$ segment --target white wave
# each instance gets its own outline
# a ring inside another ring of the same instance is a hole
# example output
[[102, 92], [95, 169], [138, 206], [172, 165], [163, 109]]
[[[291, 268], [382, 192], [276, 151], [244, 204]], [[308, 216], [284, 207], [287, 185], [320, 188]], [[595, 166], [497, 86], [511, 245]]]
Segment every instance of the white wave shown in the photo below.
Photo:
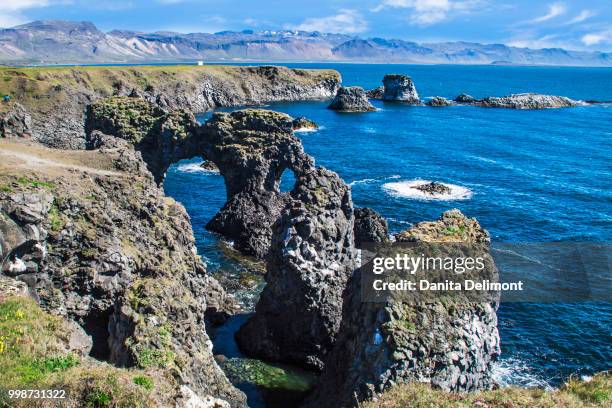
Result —
[[206, 169], [201, 167], [200, 163], [189, 163], [185, 164], [182, 164], [177, 167], [177, 170], [181, 172], [190, 173], [200, 173], [215, 174], [219, 174], [218, 170], [214, 170]]
[[349, 183], [349, 186], [352, 186], [360, 184], [368, 184], [382, 180], [395, 179], [397, 179], [401, 177], [400, 175], [394, 175], [390, 176], [387, 176], [375, 178], [368, 178], [357, 180], [355, 180]]
[[421, 200], [439, 200], [443, 201], [464, 200], [470, 199], [474, 193], [469, 189], [462, 186], [446, 183], [440, 183], [452, 190], [448, 193], [432, 195], [417, 189], [415, 187], [425, 184], [431, 183], [431, 180], [415, 179], [414, 180], [385, 183], [382, 187], [391, 195], [397, 197]]
[[317, 128], [304, 127], [296, 129], [294, 129], [294, 133], [309, 133], [316, 132], [324, 128], [325, 127], [321, 126]]
[[515, 358], [508, 358], [494, 363], [492, 371], [493, 380], [502, 387], [516, 386], [526, 388], [542, 388], [549, 391], [554, 389], [548, 382], [539, 376], [522, 360]]

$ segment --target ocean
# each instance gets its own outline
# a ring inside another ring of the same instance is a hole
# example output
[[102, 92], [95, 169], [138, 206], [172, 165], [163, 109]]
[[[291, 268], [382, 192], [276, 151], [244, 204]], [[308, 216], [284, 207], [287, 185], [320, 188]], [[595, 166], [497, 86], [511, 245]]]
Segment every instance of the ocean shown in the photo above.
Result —
[[[315, 158], [316, 164], [337, 172], [352, 188], [355, 206], [373, 208], [388, 220], [391, 232], [398, 232], [417, 222], [437, 218], [445, 209], [458, 208], [470, 217], [474, 217], [490, 232], [493, 243], [572, 242], [610, 242], [612, 238], [612, 104], [530, 111], [463, 106], [436, 108], [372, 101], [378, 111], [369, 113], [339, 113], [326, 109], [329, 101], [270, 104], [267, 108], [314, 120], [320, 127], [318, 131], [297, 133], [307, 153]], [[571, 375], [586, 375], [612, 368], [612, 305], [608, 302], [562, 302], [502, 303], [498, 312], [502, 354], [495, 367], [495, 378], [502, 385], [557, 387]], [[411, 76], [422, 99], [433, 96], [452, 98], [463, 92], [479, 97], [531, 92], [561, 95], [576, 99], [612, 101], [612, 69], [497, 66], [434, 66], [351, 64], [286, 64], [291, 67], [336, 69], [342, 74], [343, 84], [372, 88], [380, 85], [385, 73], [399, 73]], [[262, 286], [261, 272], [238, 261], [229, 243], [206, 231], [205, 225], [225, 202], [225, 186], [220, 175], [199, 169], [199, 158], [177, 163], [169, 170], [165, 185], [166, 193], [182, 203], [191, 217], [199, 252], [207, 262], [209, 272], [240, 283], [237, 297], [247, 310], [252, 307]], [[420, 180], [440, 181], [452, 187], [452, 192], [442, 200], [433, 200], [417, 195], [410, 185]], [[232, 331], [223, 327], [212, 334], [216, 352], [231, 357], [242, 358], [232, 342]], [[257, 391], [262, 388], [242, 384], [252, 406], [275, 406]], [[293, 183], [290, 172], [283, 179], [281, 189], [290, 190]], [[229, 321], [235, 326], [244, 316]], [[203, 113], [198, 119], [205, 120], [211, 113]]]

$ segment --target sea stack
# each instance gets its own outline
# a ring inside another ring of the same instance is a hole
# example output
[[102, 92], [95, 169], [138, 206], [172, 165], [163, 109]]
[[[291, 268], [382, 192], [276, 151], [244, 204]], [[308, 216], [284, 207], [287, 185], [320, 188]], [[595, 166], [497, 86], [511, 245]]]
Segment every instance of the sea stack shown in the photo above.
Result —
[[382, 99], [385, 101], [398, 101], [416, 104], [420, 104], [420, 100], [415, 86], [411, 78], [405, 75], [395, 74], [386, 74], [383, 80], [384, 90]]
[[329, 107], [329, 109], [345, 112], [366, 112], [375, 110], [374, 106], [369, 101], [363, 88], [359, 87], [340, 87], [338, 90], [336, 95]]

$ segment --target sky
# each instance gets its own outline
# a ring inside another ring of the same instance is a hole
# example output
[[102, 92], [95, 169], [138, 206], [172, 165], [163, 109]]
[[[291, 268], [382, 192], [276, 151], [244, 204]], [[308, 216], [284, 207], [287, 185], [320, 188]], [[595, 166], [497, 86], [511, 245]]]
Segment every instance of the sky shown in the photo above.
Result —
[[612, 51], [612, 0], [573, 0], [551, 1], [527, 0], [365, 0], [359, 1], [337, 0], [56, 0], [0, 0], [0, 27], [9, 27], [39, 19], [60, 19], [94, 22], [101, 30], [124, 29], [142, 31], [213, 32], [244, 29], [263, 30], [295, 29], [349, 34], [365, 38], [370, 37], [396, 38], [418, 42], [471, 41], [486, 43], [501, 43], [522, 47], [540, 48], [559, 47], [568, 49]]

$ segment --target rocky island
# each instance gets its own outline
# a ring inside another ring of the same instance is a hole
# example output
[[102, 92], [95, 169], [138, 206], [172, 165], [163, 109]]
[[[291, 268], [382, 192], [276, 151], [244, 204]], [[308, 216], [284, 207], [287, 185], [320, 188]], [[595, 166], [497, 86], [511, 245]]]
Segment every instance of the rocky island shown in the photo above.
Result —
[[363, 88], [359, 87], [340, 87], [338, 90], [336, 95], [329, 106], [329, 109], [344, 112], [366, 112], [375, 110], [374, 106], [371, 105]]

